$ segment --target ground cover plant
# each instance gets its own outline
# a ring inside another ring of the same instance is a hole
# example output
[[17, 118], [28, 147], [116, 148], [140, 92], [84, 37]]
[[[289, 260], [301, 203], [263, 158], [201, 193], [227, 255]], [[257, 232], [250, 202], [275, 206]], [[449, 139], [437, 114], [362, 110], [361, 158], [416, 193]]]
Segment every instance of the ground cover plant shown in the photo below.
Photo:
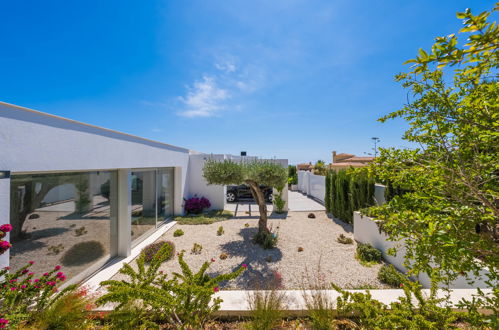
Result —
[[176, 229], [173, 234], [174, 237], [179, 237], [184, 235], [184, 233], [182, 229]]
[[193, 215], [177, 216], [173, 219], [179, 224], [186, 225], [194, 225], [209, 224], [230, 219], [233, 217], [233, 213], [229, 211], [225, 210], [212, 210], [201, 214]]
[[157, 241], [145, 247], [141, 252], [141, 254], [145, 256], [144, 257], [145, 263], [150, 263], [153, 259], [153, 258], [161, 248], [164, 245], [168, 245], [170, 246], [169, 253], [168, 257], [165, 259], [166, 261], [172, 259], [175, 254], [175, 245], [173, 242], [169, 241]]
[[380, 269], [377, 276], [380, 281], [393, 287], [396, 288], [400, 287], [403, 283], [403, 275], [395, 269], [396, 268], [392, 265], [383, 265]]
[[382, 256], [381, 251], [373, 247], [369, 244], [360, 243], [357, 245], [356, 252], [356, 256], [359, 260], [362, 263], [367, 266], [374, 264], [380, 263], [382, 260]]

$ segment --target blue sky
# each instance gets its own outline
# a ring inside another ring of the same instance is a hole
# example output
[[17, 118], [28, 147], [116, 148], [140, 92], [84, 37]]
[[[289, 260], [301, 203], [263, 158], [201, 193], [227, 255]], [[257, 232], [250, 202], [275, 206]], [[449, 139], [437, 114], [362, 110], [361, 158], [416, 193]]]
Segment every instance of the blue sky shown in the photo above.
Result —
[[250, 1], [211, 0], [173, 1], [33, 1], [4, 1], [0, 3], [0, 100], [85, 122], [205, 152], [238, 154], [242, 149], [253, 155], [290, 159], [291, 163], [325, 160], [330, 163], [332, 150], [363, 155], [372, 151], [371, 137], [378, 136], [383, 147], [407, 145], [400, 139], [405, 127], [403, 122], [377, 123], [377, 118], [402, 106], [407, 94], [392, 77], [404, 69], [403, 62], [414, 57], [420, 47], [429, 48], [436, 36], [457, 32], [461, 25], [454, 12], [470, 7], [476, 13], [492, 8], [494, 1], [463, 0], [375, 1], [256, 0]]

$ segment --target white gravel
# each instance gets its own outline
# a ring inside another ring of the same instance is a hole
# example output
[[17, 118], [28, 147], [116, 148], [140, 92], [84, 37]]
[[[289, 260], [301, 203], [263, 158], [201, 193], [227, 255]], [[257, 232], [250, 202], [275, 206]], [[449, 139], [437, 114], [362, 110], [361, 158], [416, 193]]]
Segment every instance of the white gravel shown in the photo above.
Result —
[[[369, 267], [362, 266], [355, 258], [356, 244], [346, 245], [337, 242], [338, 235], [343, 234], [353, 238], [352, 226], [331, 219], [323, 212], [313, 212], [317, 217], [310, 220], [307, 216], [309, 212], [289, 212], [285, 219], [270, 219], [269, 224], [279, 235], [277, 249], [265, 250], [252, 243], [252, 237], [256, 233], [258, 218], [238, 218], [207, 225], [175, 225], [159, 239], [174, 241], [177, 251], [185, 250], [185, 260], [195, 272], [205, 261], [215, 258], [208, 271], [212, 275], [229, 272], [244, 264], [248, 264], [248, 270], [238, 278], [222, 285], [223, 289], [256, 289], [265, 288], [273, 283], [284, 289], [298, 289], [310, 286], [318, 281], [327, 284], [333, 282], [343, 288], [358, 288], [368, 286], [374, 288], [387, 288], [375, 278], [381, 265], [376, 265]], [[162, 265], [161, 270], [168, 273], [181, 271], [175, 258]], [[190, 254], [193, 243], [200, 243], [203, 248], [200, 254]], [[177, 229], [182, 229], [185, 234], [179, 237], [173, 237], [173, 232]], [[222, 225], [225, 233], [217, 237], [217, 228]], [[219, 257], [221, 253], [226, 253], [230, 256], [223, 261]], [[123, 279], [125, 275], [118, 274], [112, 279]], [[299, 247], [303, 248], [303, 252], [298, 252]], [[250, 227], [245, 227], [246, 222]], [[272, 261], [267, 261], [270, 256]]]

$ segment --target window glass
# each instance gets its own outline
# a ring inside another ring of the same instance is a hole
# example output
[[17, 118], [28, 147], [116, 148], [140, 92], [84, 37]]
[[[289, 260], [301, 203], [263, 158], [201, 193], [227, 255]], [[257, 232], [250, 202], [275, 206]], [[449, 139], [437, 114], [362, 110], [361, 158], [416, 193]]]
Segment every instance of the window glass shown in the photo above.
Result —
[[56, 265], [61, 265], [69, 278], [89, 269], [89, 267], [107, 261], [114, 252], [111, 231], [116, 226], [117, 206], [117, 176], [115, 172], [96, 172], [19, 175], [13, 175], [11, 181], [11, 202], [10, 215], [13, 228], [11, 235], [12, 247], [10, 251], [10, 265], [13, 270], [25, 265], [32, 260], [36, 262], [31, 269], [38, 274], [49, 270]]

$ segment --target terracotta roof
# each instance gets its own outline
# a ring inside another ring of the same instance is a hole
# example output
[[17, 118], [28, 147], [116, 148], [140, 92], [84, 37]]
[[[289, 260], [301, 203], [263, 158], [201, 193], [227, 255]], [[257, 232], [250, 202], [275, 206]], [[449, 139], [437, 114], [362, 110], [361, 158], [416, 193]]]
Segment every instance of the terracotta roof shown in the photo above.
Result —
[[352, 154], [344, 153], [340, 153], [335, 155], [337, 157], [344, 157], [348, 156], [350, 159], [350, 157], [354, 157], [356, 155]]
[[337, 163], [333, 163], [328, 166], [331, 167], [346, 167], [350, 166], [355, 167], [359, 167], [366, 166], [366, 164], [357, 162], [339, 162]]
[[355, 157], [351, 157], [345, 160], [348, 162], [349, 161], [362, 161], [369, 162], [374, 160], [374, 157], [363, 157], [353, 156]]

